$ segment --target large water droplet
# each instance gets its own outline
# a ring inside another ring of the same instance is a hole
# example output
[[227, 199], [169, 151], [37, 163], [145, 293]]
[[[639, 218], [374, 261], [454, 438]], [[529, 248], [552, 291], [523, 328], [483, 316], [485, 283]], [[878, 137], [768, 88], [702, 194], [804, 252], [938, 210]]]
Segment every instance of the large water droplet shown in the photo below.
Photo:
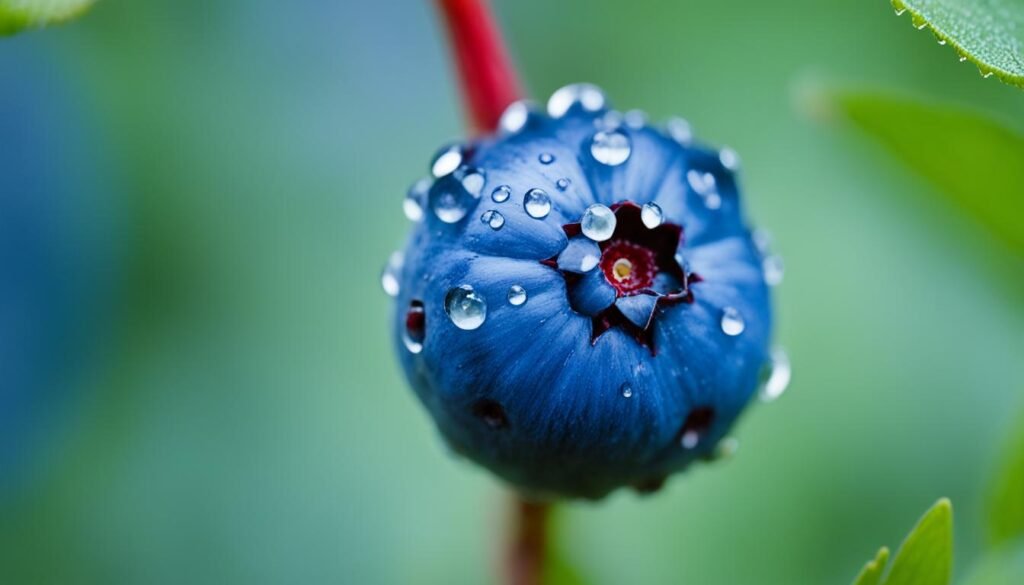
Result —
[[587, 208], [580, 221], [581, 230], [584, 235], [592, 240], [599, 242], [605, 241], [611, 238], [614, 233], [617, 222], [617, 218], [612, 210], [606, 206], [599, 204], [593, 204]]
[[778, 255], [769, 255], [764, 258], [762, 262], [765, 282], [770, 286], [777, 286], [782, 283], [784, 276], [784, 265], [782, 257]]
[[403, 203], [403, 211], [405, 215], [410, 221], [417, 222], [423, 219], [423, 206], [433, 181], [429, 178], [423, 178], [412, 185], [408, 191]]
[[435, 155], [431, 165], [431, 172], [434, 177], [440, 178], [450, 174], [462, 165], [463, 157], [463, 150], [461, 146], [457, 145], [450, 145], [439, 150]]
[[531, 113], [529, 104], [526, 101], [520, 100], [509, 105], [502, 114], [499, 120], [499, 131], [505, 134], [512, 134], [517, 133], [524, 128], [528, 121]]
[[738, 336], [745, 330], [745, 322], [738, 310], [732, 307], [727, 307], [722, 310], [720, 324], [721, 328], [724, 333], [729, 336]]
[[740, 167], [740, 159], [736, 151], [728, 147], [723, 147], [719, 153], [719, 159], [722, 165], [727, 169], [735, 173]]
[[381, 280], [382, 287], [386, 294], [391, 297], [396, 297], [400, 292], [400, 283], [399, 276], [404, 264], [404, 254], [400, 251], [395, 251], [390, 255], [387, 263], [382, 271]]
[[475, 198], [479, 198], [482, 192], [485, 182], [485, 177], [483, 171], [472, 169], [465, 169], [460, 177], [460, 181], [463, 187], [469, 194]]
[[653, 202], [645, 203], [641, 210], [641, 219], [644, 225], [649, 229], [653, 229], [661, 225], [664, 220], [664, 214], [662, 208], [657, 204]]
[[557, 118], [564, 116], [574, 105], [579, 104], [584, 111], [595, 112], [603, 108], [606, 101], [605, 96], [601, 89], [591, 84], [583, 83], [565, 86], [554, 92], [547, 103], [547, 109], [550, 116]]
[[447, 180], [442, 185], [440, 189], [436, 188], [431, 197], [431, 207], [435, 215], [442, 221], [446, 223], [456, 223], [462, 220], [471, 209], [476, 206], [479, 199], [485, 183], [484, 172], [474, 169], [462, 167], [455, 172], [454, 176], [458, 182]]
[[693, 137], [692, 128], [688, 121], [681, 118], [675, 117], [668, 120], [666, 124], [666, 130], [670, 138], [684, 146], [688, 146], [692, 143]]
[[633, 395], [633, 390], [631, 385], [628, 382], [621, 385], [620, 392], [624, 398], [631, 398]]
[[500, 185], [493, 190], [491, 196], [492, 200], [497, 203], [501, 203], [506, 201], [510, 198], [512, 191], [509, 185]]
[[541, 153], [538, 157], [539, 163], [546, 165], [552, 164], [555, 160], [555, 156], [550, 153]]
[[461, 192], [448, 189], [435, 193], [432, 199], [432, 209], [437, 217], [442, 221], [446, 223], [456, 223], [463, 219], [468, 212], [468, 204], [464, 200], [464, 196]]
[[449, 289], [444, 303], [446, 311], [453, 324], [457, 327], [464, 330], [474, 330], [480, 327], [486, 319], [487, 307], [485, 299], [480, 295], [469, 285], [463, 285]]
[[505, 225], [505, 217], [499, 212], [495, 210], [488, 210], [481, 215], [481, 221], [486, 224], [494, 230], [499, 230]]
[[527, 299], [527, 293], [524, 287], [517, 285], [513, 285], [509, 289], [507, 296], [508, 303], [514, 306], [520, 306], [526, 303]]
[[406, 314], [405, 323], [405, 327], [402, 338], [405, 346], [412, 354], [417, 354], [422, 351], [426, 333], [425, 330], [425, 312], [423, 302], [416, 300], [411, 302]]
[[593, 136], [590, 151], [594, 159], [600, 163], [610, 166], [615, 166], [623, 164], [629, 157], [631, 153], [631, 143], [629, 137], [619, 131], [613, 131], [607, 132], [603, 131], [597, 133]]
[[524, 197], [524, 208], [529, 216], [536, 219], [541, 219], [545, 217], [550, 213], [552, 205], [549, 195], [544, 191], [537, 188], [528, 190]]
[[770, 359], [761, 373], [761, 385], [759, 393], [760, 399], [765, 402], [771, 402], [779, 398], [787, 389], [791, 380], [791, 365], [787, 353], [781, 348], [776, 348], [771, 353]]

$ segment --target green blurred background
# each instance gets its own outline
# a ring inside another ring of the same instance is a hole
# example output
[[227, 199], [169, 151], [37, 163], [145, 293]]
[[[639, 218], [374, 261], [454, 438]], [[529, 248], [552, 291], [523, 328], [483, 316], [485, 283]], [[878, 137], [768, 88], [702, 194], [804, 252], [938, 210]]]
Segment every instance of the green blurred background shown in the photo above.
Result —
[[[408, 229], [400, 208], [405, 189], [424, 173], [435, 147], [462, 134], [460, 104], [439, 23], [428, 1], [103, 0], [76, 23], [0, 40], [0, 89], [31, 82], [52, 106], [87, 129], [86, 147], [61, 150], [47, 173], [95, 165], [106, 179], [82, 187], [118, 202], [113, 300], [86, 341], [91, 357], [60, 383], [70, 388], [51, 409], [60, 413], [17, 488], [0, 493], [0, 583], [483, 583], [492, 581], [505, 495], [487, 473], [449, 457], [398, 371], [387, 334], [387, 298], [379, 288], [380, 267]], [[532, 95], [541, 100], [566, 82], [590, 81], [602, 86], [620, 109], [643, 108], [657, 121], [677, 113], [689, 119], [702, 141], [733, 146], [743, 157], [746, 206], [756, 224], [771, 229], [788, 271], [777, 293], [778, 339], [791, 353], [795, 381], [780, 402], [752, 408], [737, 430], [742, 447], [734, 459], [677, 477], [654, 498], [619, 493], [600, 504], [569, 504], [557, 524], [557, 546], [587, 583], [786, 584], [847, 583], [881, 544], [895, 545], [923, 510], [941, 495], [955, 502], [958, 574], [983, 546], [983, 488], [1001, 441], [1024, 404], [1024, 262], [869, 140], [841, 124], [820, 123], [801, 109], [807, 92], [826, 85], [897, 89], [1022, 120], [1024, 94], [979, 74], [893, 12], [885, 0], [686, 1], [494, 0]]]

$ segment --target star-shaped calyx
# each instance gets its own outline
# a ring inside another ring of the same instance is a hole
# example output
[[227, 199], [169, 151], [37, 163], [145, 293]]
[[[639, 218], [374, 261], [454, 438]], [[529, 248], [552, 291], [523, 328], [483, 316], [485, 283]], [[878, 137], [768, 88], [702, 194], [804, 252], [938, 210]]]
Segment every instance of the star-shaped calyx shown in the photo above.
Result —
[[683, 231], [680, 225], [663, 221], [663, 213], [656, 204], [649, 203], [641, 207], [629, 200], [612, 206], [592, 205], [578, 222], [562, 225], [570, 241], [560, 254], [542, 262], [562, 272], [565, 278], [570, 302], [574, 310], [592, 318], [592, 343], [612, 327], [620, 327], [632, 335], [637, 342], [655, 352], [653, 341], [654, 317], [659, 307], [679, 302], [692, 303], [694, 299], [690, 285], [700, 281], [700, 276], [687, 272], [676, 256], [683, 239]]

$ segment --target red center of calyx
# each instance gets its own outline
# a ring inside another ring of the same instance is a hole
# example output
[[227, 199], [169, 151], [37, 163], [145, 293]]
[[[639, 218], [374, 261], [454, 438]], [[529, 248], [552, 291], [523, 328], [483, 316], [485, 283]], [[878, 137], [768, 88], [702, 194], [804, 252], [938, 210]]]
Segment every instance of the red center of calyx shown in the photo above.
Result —
[[600, 266], [607, 280], [618, 292], [619, 296], [633, 294], [642, 290], [650, 288], [657, 273], [656, 257], [654, 252], [648, 248], [626, 240], [619, 239], [611, 242], [605, 247], [602, 254]]

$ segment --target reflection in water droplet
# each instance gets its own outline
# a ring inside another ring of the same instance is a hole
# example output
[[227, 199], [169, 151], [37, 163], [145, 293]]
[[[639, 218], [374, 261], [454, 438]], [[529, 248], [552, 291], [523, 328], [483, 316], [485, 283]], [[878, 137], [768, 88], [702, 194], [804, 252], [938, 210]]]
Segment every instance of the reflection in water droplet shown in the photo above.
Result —
[[562, 178], [557, 180], [556, 186], [560, 191], [564, 191], [570, 186], [571, 182], [568, 178]]
[[771, 353], [769, 361], [761, 371], [761, 385], [758, 397], [764, 402], [771, 402], [779, 398], [787, 389], [791, 380], [791, 365], [787, 353], [781, 348], [775, 348]]
[[669, 136], [678, 143], [684, 146], [688, 146], [692, 143], [693, 137], [691, 125], [684, 119], [675, 117], [668, 120], [666, 124], [666, 130]]
[[547, 216], [551, 210], [551, 202], [550, 198], [546, 192], [540, 189], [535, 188], [528, 190], [524, 197], [524, 208], [529, 216], [536, 219], [541, 219]]
[[548, 165], [554, 162], [555, 158], [553, 154], [547, 153], [541, 153], [538, 157], [538, 159], [541, 164]]
[[782, 283], [784, 276], [784, 265], [782, 257], [778, 255], [769, 255], [764, 258], [762, 262], [765, 282], [770, 286], [777, 286]]
[[410, 187], [403, 202], [403, 211], [405, 215], [410, 221], [417, 222], [423, 219], [423, 207], [432, 182], [430, 178], [422, 178]]
[[492, 192], [491, 197], [493, 201], [497, 203], [501, 203], [507, 201], [511, 195], [512, 191], [508, 185], [502, 185], [495, 188]]
[[722, 331], [729, 336], [738, 336], [744, 331], [745, 327], [744, 319], [737, 309], [730, 307], [723, 308], [720, 324]]
[[446, 223], [456, 223], [462, 220], [471, 209], [476, 206], [484, 186], [485, 180], [483, 172], [475, 169], [462, 167], [456, 170], [454, 176], [459, 182], [445, 183], [439, 191], [436, 187], [431, 196], [431, 207], [435, 215], [442, 221]]
[[719, 159], [722, 165], [727, 169], [734, 172], [738, 170], [740, 166], [740, 160], [736, 151], [728, 147], [723, 147], [719, 153]]
[[583, 235], [595, 241], [600, 242], [610, 239], [614, 233], [617, 222], [616, 216], [612, 210], [606, 206], [599, 204], [593, 204], [587, 208], [581, 219], [580, 224]]
[[457, 145], [452, 145], [441, 149], [437, 154], [436, 153], [431, 165], [431, 172], [435, 178], [439, 178], [450, 174], [456, 170], [462, 163], [463, 157], [463, 151], [461, 146]]
[[528, 103], [522, 100], [519, 100], [509, 105], [504, 111], [499, 120], [499, 131], [505, 134], [513, 134], [519, 132], [526, 124], [530, 115], [530, 109]]
[[390, 255], [387, 263], [382, 271], [381, 280], [382, 287], [386, 294], [391, 297], [396, 297], [400, 292], [400, 282], [399, 277], [404, 264], [404, 254], [400, 251], [395, 251]]
[[633, 389], [629, 383], [624, 383], [621, 387], [621, 393], [624, 398], [631, 398], [633, 395]]
[[464, 189], [475, 198], [480, 198], [485, 181], [485, 177], [482, 171], [471, 169], [467, 169], [462, 176], [460, 180]]
[[455, 326], [464, 330], [473, 330], [479, 328], [484, 322], [486, 318], [487, 308], [485, 299], [481, 296], [469, 285], [462, 285], [450, 289], [446, 295], [445, 304], [445, 309], [450, 319]]
[[462, 193], [449, 190], [445, 190], [440, 192], [435, 193], [432, 199], [432, 209], [435, 215], [442, 221], [446, 223], [456, 223], [465, 217], [468, 211], [468, 206], [465, 201]]
[[646, 125], [647, 121], [647, 117], [646, 113], [640, 110], [633, 109], [625, 113], [624, 118], [625, 125], [633, 129], [639, 129]]
[[619, 131], [613, 131], [609, 132], [598, 132], [593, 136], [590, 151], [594, 159], [600, 163], [610, 166], [615, 166], [623, 164], [629, 157], [631, 153], [631, 143], [629, 137]]
[[644, 225], [649, 229], [653, 229], [661, 225], [664, 219], [664, 214], [662, 208], [657, 204], [653, 202], [645, 203], [641, 210], [641, 219]]
[[599, 130], [607, 131], [611, 131], [615, 130], [621, 126], [623, 122], [623, 114], [615, 110], [609, 110], [604, 115], [594, 119], [594, 127]]
[[564, 116], [574, 105], [579, 104], [585, 112], [595, 112], [603, 108], [606, 100], [603, 92], [597, 87], [591, 84], [582, 83], [563, 87], [553, 93], [547, 104], [547, 109], [550, 116], [557, 118]]
[[508, 303], [514, 306], [520, 306], [526, 303], [527, 299], [527, 294], [525, 289], [519, 285], [514, 285], [510, 287], [507, 295]]
[[489, 226], [494, 230], [498, 230], [502, 228], [505, 223], [505, 218], [501, 213], [495, 210], [488, 210], [481, 215], [481, 221]]
[[405, 323], [405, 327], [402, 338], [405, 346], [411, 353], [417, 354], [422, 351], [425, 338], [425, 315], [424, 306], [421, 301], [415, 300], [411, 302], [406, 314]]

